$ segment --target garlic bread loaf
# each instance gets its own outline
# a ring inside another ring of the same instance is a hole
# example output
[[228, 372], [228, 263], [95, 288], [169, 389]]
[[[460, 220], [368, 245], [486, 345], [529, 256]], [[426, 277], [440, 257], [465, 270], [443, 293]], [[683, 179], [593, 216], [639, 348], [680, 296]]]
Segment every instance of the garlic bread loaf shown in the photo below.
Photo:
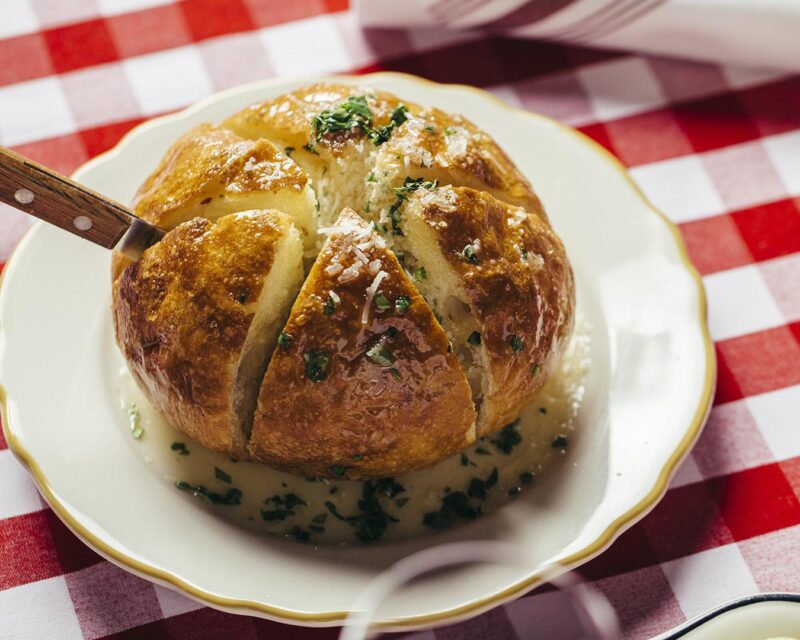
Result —
[[171, 231], [135, 263], [115, 256], [113, 305], [117, 341], [139, 386], [176, 427], [210, 448], [303, 475], [353, 479], [394, 475], [430, 466], [511, 422], [543, 387], [568, 343], [574, 322], [574, 282], [567, 255], [530, 183], [492, 138], [465, 118], [402, 100], [388, 93], [350, 85], [318, 84], [248, 107], [217, 125], [199, 125], [178, 140], [139, 191], [134, 210], [146, 220]]

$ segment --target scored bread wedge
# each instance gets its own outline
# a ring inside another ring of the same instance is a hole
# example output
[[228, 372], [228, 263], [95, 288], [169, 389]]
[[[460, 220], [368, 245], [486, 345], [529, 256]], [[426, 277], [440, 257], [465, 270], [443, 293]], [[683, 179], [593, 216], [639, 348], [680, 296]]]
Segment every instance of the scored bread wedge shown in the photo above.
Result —
[[528, 181], [493, 138], [462, 116], [449, 114], [434, 108], [416, 111], [398, 128], [376, 154], [373, 169], [368, 178], [369, 191], [366, 197], [373, 220], [376, 216], [382, 224], [397, 226], [395, 211], [399, 203], [398, 189], [402, 195], [403, 186], [414, 180], [439, 184], [473, 188], [487, 193], [506, 203], [523, 207], [528, 211], [546, 218], [543, 207]]
[[542, 217], [501, 201], [486, 192], [446, 186], [432, 189], [421, 188], [411, 194], [402, 209], [402, 235], [397, 242], [405, 251], [405, 261], [409, 269], [426, 277], [418, 277], [417, 286], [441, 318], [470, 381], [478, 413], [477, 436], [482, 438], [517, 418], [521, 409], [537, 394], [552, 372], [570, 336], [573, 324], [574, 292], [573, 275], [562, 243]]
[[[201, 124], [181, 136], [167, 152], [157, 167], [138, 190], [132, 205], [135, 214], [165, 231], [198, 216], [212, 220], [231, 213], [261, 209], [276, 209], [290, 214], [301, 232], [306, 251], [313, 253], [316, 243], [316, 200], [305, 173], [277, 147], [268, 140], [246, 140], [223, 128], [208, 124]], [[121, 270], [132, 261], [121, 254], [114, 254], [111, 278], [116, 279]]]
[[464, 448], [475, 440], [474, 417], [470, 388], [444, 331], [384, 240], [352, 210], [344, 210], [332, 229], [297, 298], [273, 354], [260, 391], [248, 450], [251, 458], [288, 471], [324, 477], [357, 478], [392, 475], [426, 467]]
[[258, 389], [281, 328], [303, 279], [303, 244], [290, 216], [276, 211], [253, 211], [224, 216], [213, 222], [201, 217], [180, 224], [123, 271], [114, 289], [113, 316], [117, 341], [140, 388], [173, 425], [208, 448], [243, 458]]
[[304, 172], [274, 144], [266, 139], [246, 140], [224, 128], [203, 123], [183, 135], [171, 148], [137, 193], [133, 205], [136, 215], [164, 229], [170, 229], [183, 222], [198, 216], [212, 220], [230, 213], [260, 209], [274, 209], [289, 213], [306, 238], [307, 246], [313, 247], [316, 238], [315, 199]]

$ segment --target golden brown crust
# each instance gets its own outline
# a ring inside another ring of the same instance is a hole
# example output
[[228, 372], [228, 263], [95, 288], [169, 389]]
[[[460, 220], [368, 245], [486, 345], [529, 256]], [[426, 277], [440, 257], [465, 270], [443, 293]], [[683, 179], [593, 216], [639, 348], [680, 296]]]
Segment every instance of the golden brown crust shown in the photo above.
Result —
[[562, 352], [573, 326], [574, 292], [573, 276], [563, 245], [545, 220], [522, 209], [508, 205], [483, 192], [467, 188], [442, 187], [432, 191], [420, 191], [410, 198], [405, 214], [420, 217], [435, 234], [439, 248], [469, 297], [473, 313], [480, 326], [481, 342], [489, 358], [490, 393], [484, 395], [478, 437], [491, 433], [517, 417], [521, 408], [532, 399], [545, 383]]
[[286, 214], [269, 211], [229, 215], [213, 223], [201, 217], [181, 224], [124, 270], [114, 291], [113, 309], [116, 338], [133, 375], [152, 403], [169, 418], [172, 424], [210, 449], [231, 453], [230, 400], [238, 359], [253, 316], [256, 300], [274, 259], [275, 245], [292, 223]]
[[[474, 440], [474, 414], [468, 384], [443, 330], [391, 251], [352, 211], [344, 211], [337, 224], [364, 231], [335, 232], [325, 244], [296, 301], [284, 331], [289, 343], [276, 349], [262, 386], [249, 449], [252, 458], [289, 471], [320, 476], [355, 478], [396, 474], [428, 466], [461, 449]], [[383, 311], [370, 303], [366, 323], [362, 322], [368, 289], [379, 273], [386, 273], [378, 288], [391, 305]], [[322, 375], [307, 372], [307, 361], [321, 355], [329, 359]], [[326, 315], [325, 306], [331, 290], [340, 298], [332, 314]], [[404, 314], [397, 310], [396, 303], [404, 295], [411, 301]], [[362, 250], [368, 263], [377, 260], [371, 268], [356, 257]], [[387, 351], [367, 355], [377, 345], [383, 345]], [[388, 353], [391, 361], [381, 359]]]
[[401, 183], [406, 175], [431, 180], [438, 179], [439, 184], [468, 187], [486, 191], [504, 202], [524, 207], [529, 211], [544, 216], [543, 207], [528, 182], [508, 156], [489, 135], [462, 116], [449, 114], [435, 108], [429, 108], [418, 112], [398, 129], [382, 147], [377, 162], [379, 168], [387, 169], [401, 160], [403, 165], [398, 175]]
[[209, 217], [204, 210], [218, 208], [222, 202], [239, 199], [255, 192], [302, 191], [309, 180], [296, 164], [268, 139], [246, 140], [225, 129], [208, 124], [201, 124], [186, 133], [171, 147], [157, 168], [143, 184], [135, 197], [133, 205], [136, 214], [155, 225], [167, 230], [196, 216]]
[[[351, 147], [367, 137], [363, 129], [326, 134], [318, 138], [313, 123], [314, 117], [345, 102], [350, 97], [363, 96], [366, 100], [373, 119], [372, 127], [386, 126], [390, 121], [393, 112], [402, 102], [394, 94], [353, 86], [322, 83], [306, 87], [264, 102], [252, 105], [239, 112], [221, 124], [243, 137], [253, 139], [265, 137], [284, 147], [291, 147], [295, 155], [313, 161], [312, 154], [304, 145], [312, 145], [316, 152], [328, 153], [340, 158]], [[418, 111], [419, 107], [410, 103], [402, 103], [409, 109]]]

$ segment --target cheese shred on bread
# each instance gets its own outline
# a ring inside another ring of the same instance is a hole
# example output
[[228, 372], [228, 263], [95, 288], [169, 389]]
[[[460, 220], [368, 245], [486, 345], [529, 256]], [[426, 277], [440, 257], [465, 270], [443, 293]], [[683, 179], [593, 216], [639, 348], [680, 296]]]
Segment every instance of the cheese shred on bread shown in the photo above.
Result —
[[170, 232], [135, 263], [116, 255], [113, 266], [115, 334], [133, 375], [155, 406], [177, 427], [209, 448], [308, 476], [360, 478], [394, 475], [429, 466], [510, 423], [545, 384], [567, 343], [573, 326], [574, 284], [566, 254], [529, 182], [491, 137], [464, 118], [402, 101], [390, 94], [357, 87], [326, 84], [310, 86], [244, 109], [218, 125], [198, 125], [176, 142], [136, 195], [136, 214]]

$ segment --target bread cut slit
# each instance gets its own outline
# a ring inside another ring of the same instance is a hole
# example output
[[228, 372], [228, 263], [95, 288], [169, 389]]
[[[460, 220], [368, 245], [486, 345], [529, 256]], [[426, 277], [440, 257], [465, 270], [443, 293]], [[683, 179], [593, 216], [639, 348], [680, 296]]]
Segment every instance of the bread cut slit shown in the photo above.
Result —
[[237, 457], [244, 458], [247, 444], [252, 430], [253, 418], [259, 390], [273, 352], [276, 346], [279, 334], [287, 319], [293, 303], [301, 287], [304, 275], [303, 268], [303, 244], [297, 228], [291, 225], [277, 244], [273, 263], [255, 303], [254, 316], [249, 328], [237, 365], [231, 402], [232, 450]]
[[[426, 301], [430, 305], [452, 344], [456, 355], [470, 386], [473, 403], [478, 414], [478, 425], [481, 421], [481, 404], [488, 382], [486, 354], [484, 349], [469, 344], [469, 337], [474, 332], [480, 332], [480, 325], [474, 315], [469, 298], [454, 270], [448, 265], [438, 246], [436, 236], [424, 222], [411, 218], [404, 222], [405, 237], [395, 237], [394, 245], [404, 256], [404, 262], [418, 289]], [[423, 267], [426, 274], [425, 279], [413, 276]]]

